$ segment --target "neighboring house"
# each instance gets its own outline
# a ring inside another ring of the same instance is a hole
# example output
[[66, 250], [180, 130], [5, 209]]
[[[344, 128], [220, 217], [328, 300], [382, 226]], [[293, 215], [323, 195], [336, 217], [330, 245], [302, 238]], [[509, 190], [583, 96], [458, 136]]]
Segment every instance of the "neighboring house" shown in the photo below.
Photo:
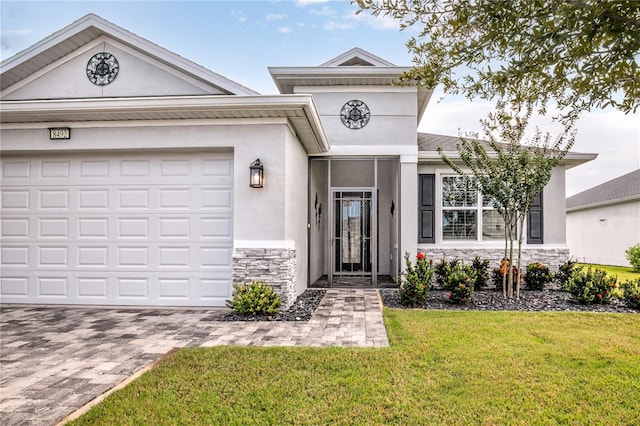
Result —
[[630, 266], [625, 254], [626, 249], [640, 242], [640, 169], [634, 171], [567, 198], [566, 202], [567, 220], [567, 242], [571, 255], [581, 262], [609, 265]]
[[[494, 210], [443, 164], [435, 149], [439, 147], [455, 159], [456, 137], [416, 133], [432, 93], [423, 87], [390, 85], [409, 67], [398, 67], [357, 47], [317, 67], [269, 67], [280, 95], [262, 95], [160, 47], [94, 15], [88, 15], [1, 63], [2, 245], [0, 296], [3, 303], [220, 306], [230, 297], [233, 283], [263, 278], [281, 293], [286, 305], [318, 279], [326, 279], [332, 285], [354, 276], [375, 286], [379, 277], [396, 276], [403, 265], [402, 255], [424, 250], [430, 257], [455, 256], [469, 259], [478, 253], [497, 262], [502, 256], [502, 222]], [[525, 257], [554, 265], [566, 261], [564, 169], [591, 160], [595, 155], [570, 153], [556, 170], [528, 221]], [[250, 167], [263, 167], [263, 181], [250, 186]]]

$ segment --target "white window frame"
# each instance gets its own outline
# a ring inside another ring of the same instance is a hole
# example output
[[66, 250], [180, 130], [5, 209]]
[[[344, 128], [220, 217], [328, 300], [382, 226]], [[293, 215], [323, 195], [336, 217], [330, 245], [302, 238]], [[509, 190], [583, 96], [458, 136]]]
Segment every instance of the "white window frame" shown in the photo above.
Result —
[[[483, 206], [483, 202], [482, 193], [478, 192], [477, 205], [472, 209], [455, 207], [445, 208], [443, 205], [443, 178], [448, 177], [462, 177], [450, 169], [440, 169], [435, 172], [436, 177], [435, 200], [435, 220], [436, 244], [455, 247], [456, 246], [465, 247], [504, 248], [504, 238], [488, 240], [483, 240], [482, 235], [483, 217], [482, 212], [486, 210], [496, 210], [491, 208], [487, 208]], [[445, 210], [470, 210], [476, 212], [476, 239], [469, 239], [445, 240], [443, 237], [443, 215]], [[472, 171], [463, 169], [464, 176], [473, 177]]]

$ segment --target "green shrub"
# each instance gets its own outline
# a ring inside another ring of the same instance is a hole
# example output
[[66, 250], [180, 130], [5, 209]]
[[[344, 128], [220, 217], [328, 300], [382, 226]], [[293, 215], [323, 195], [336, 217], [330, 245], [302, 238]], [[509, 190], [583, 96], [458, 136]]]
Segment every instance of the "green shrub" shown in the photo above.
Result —
[[476, 276], [474, 286], [474, 290], [480, 290], [486, 287], [488, 283], [489, 277], [489, 265], [490, 261], [487, 259], [481, 259], [478, 255], [473, 260], [471, 265], [475, 272]]
[[272, 287], [268, 285], [263, 281], [253, 281], [249, 284], [233, 284], [234, 289], [231, 300], [226, 301], [227, 306], [237, 313], [243, 315], [271, 315], [277, 313], [281, 305], [281, 298], [279, 294], [275, 293]]
[[555, 278], [561, 286], [565, 287], [569, 280], [572, 276], [574, 272], [582, 270], [582, 267], [575, 264], [577, 263], [574, 259], [570, 258], [564, 264], [560, 265], [558, 272], [555, 274]]
[[625, 252], [626, 256], [634, 271], [640, 272], [640, 243], [628, 248]]
[[450, 292], [446, 295], [452, 303], [459, 304], [465, 304], [470, 301], [474, 290], [474, 284], [476, 280], [476, 273], [473, 267], [460, 263], [456, 263], [451, 269], [444, 284], [444, 289]]
[[436, 282], [439, 286], [444, 287], [446, 281], [452, 269], [456, 267], [461, 261], [460, 259], [454, 259], [448, 262], [444, 257], [434, 265], [434, 269], [435, 277]]
[[545, 285], [549, 283], [553, 280], [553, 275], [550, 271], [548, 267], [539, 262], [534, 262], [527, 265], [526, 270], [524, 277], [526, 288], [530, 290], [543, 290]]
[[577, 270], [574, 273], [567, 283], [565, 288], [573, 297], [575, 301], [581, 304], [609, 304], [612, 297], [612, 292], [617, 286], [617, 278], [608, 276], [605, 271], [589, 268], [585, 271]]
[[416, 257], [416, 262], [415, 267], [412, 263], [409, 253], [405, 253], [405, 269], [402, 274], [399, 292], [400, 302], [403, 306], [412, 307], [420, 306], [425, 302], [434, 272], [431, 264], [423, 253], [418, 253]]
[[623, 295], [622, 297], [624, 301], [627, 306], [633, 309], [640, 310], [640, 278], [634, 280], [630, 280], [622, 284]]

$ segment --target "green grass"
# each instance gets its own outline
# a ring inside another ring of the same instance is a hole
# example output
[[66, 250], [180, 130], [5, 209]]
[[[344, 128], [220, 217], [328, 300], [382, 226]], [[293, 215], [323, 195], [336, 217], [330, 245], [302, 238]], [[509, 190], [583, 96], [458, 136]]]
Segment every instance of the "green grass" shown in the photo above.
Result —
[[608, 265], [590, 264], [580, 263], [576, 265], [583, 266], [586, 270], [586, 268], [590, 267], [594, 269], [598, 269], [603, 270], [609, 275], [617, 276], [618, 280], [618, 283], [623, 283], [629, 280], [634, 280], [640, 278], [640, 272], [635, 272], [631, 267], [615, 266]]
[[502, 424], [637, 424], [640, 407], [640, 314], [486, 312], [399, 310], [385, 309], [385, 320], [392, 348], [280, 348], [234, 347], [195, 348], [180, 350], [123, 389], [114, 393], [72, 424], [205, 424], [258, 425], [399, 424], [403, 425]]

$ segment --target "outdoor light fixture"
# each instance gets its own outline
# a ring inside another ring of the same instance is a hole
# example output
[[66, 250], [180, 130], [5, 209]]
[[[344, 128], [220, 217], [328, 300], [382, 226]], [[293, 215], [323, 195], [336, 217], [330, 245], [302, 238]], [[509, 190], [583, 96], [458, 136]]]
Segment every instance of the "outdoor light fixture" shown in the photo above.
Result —
[[264, 170], [263, 165], [260, 161], [260, 159], [256, 159], [250, 166], [250, 188], [262, 188], [264, 184]]

